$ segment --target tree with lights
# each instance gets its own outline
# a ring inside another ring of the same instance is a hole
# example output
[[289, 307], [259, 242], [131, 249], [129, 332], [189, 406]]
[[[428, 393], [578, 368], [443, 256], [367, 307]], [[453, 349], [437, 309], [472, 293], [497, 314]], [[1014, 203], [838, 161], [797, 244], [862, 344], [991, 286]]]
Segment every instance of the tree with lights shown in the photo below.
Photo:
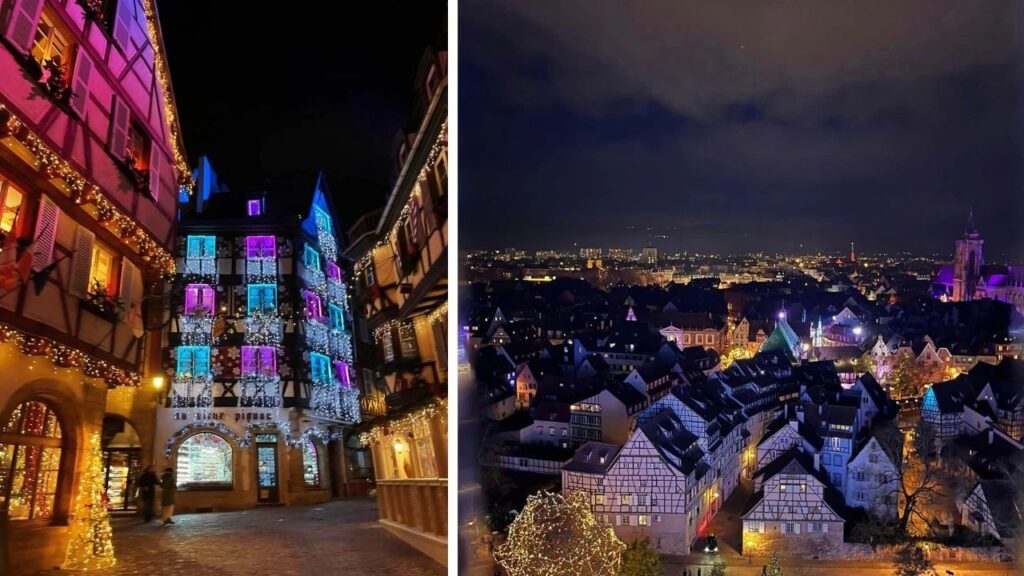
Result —
[[589, 499], [584, 492], [573, 492], [566, 496], [545, 492], [529, 497], [524, 508], [510, 526], [507, 541], [496, 549], [494, 556], [509, 576], [561, 576], [569, 574], [583, 576], [616, 576], [619, 570], [625, 545], [619, 540], [610, 526], [598, 522], [590, 510]]
[[936, 572], [932, 563], [924, 554], [922, 549], [911, 544], [907, 544], [899, 549], [896, 553], [894, 560], [894, 576], [936, 576]]
[[661, 576], [662, 572], [661, 558], [656, 549], [650, 543], [648, 538], [643, 538], [635, 541], [627, 546], [622, 556], [622, 565], [618, 576]]
[[104, 471], [99, 432], [93, 432], [90, 436], [85, 462], [86, 467], [80, 481], [79, 489], [72, 514], [69, 531], [71, 535], [62, 569], [90, 570], [111, 567], [116, 563], [112, 541], [112, 533], [109, 514], [104, 499]]
[[772, 552], [769, 562], [764, 572], [764, 576], [783, 576], [783, 573], [778, 552]]
[[727, 576], [727, 567], [725, 563], [719, 558], [714, 561], [708, 575], [711, 576]]

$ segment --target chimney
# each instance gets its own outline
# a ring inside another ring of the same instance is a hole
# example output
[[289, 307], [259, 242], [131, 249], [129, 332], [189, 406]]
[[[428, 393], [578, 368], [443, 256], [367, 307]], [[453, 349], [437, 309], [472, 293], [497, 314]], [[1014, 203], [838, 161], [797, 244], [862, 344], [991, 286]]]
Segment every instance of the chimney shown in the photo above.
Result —
[[994, 440], [994, 430], [993, 428], [989, 428], [988, 433], [988, 443], [989, 445], [993, 444]]
[[816, 451], [813, 455], [813, 465], [815, 470], [819, 470], [821, 469], [820, 460], [820, 453]]

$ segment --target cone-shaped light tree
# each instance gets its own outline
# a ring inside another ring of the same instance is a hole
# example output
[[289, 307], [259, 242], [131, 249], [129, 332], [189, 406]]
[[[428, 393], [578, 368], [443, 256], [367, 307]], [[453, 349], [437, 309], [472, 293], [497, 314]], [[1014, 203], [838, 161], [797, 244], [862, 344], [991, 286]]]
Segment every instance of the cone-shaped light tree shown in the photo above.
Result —
[[495, 551], [495, 558], [510, 576], [614, 576], [618, 574], [625, 545], [619, 540], [610, 526], [597, 521], [590, 509], [588, 499], [583, 492], [574, 492], [566, 496], [545, 492], [529, 497], [523, 510], [509, 527], [508, 540]]
[[103, 462], [99, 432], [93, 432], [90, 437], [85, 458], [85, 469], [81, 479], [70, 523], [70, 538], [64, 563], [60, 567], [66, 569], [90, 570], [110, 567], [116, 563], [112, 541], [112, 533], [109, 513], [104, 501], [104, 475]]

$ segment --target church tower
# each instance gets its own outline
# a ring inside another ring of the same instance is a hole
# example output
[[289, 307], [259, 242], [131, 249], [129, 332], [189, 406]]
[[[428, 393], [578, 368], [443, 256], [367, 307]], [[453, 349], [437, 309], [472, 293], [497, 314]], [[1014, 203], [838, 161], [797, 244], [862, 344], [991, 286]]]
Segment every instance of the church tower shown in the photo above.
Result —
[[969, 301], [973, 299], [983, 262], [982, 253], [983, 241], [974, 224], [973, 208], [969, 214], [967, 227], [962, 238], [956, 241], [956, 246], [954, 264], [953, 301]]

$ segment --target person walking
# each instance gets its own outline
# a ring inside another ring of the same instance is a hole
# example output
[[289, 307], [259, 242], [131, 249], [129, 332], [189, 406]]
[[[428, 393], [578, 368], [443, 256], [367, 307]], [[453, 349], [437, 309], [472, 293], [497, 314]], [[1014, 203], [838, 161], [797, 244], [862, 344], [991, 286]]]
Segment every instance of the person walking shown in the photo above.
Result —
[[142, 500], [144, 523], [150, 523], [154, 516], [154, 506], [156, 491], [156, 487], [159, 481], [154, 469], [154, 465], [149, 465], [140, 476], [137, 482], [138, 489]]
[[169, 467], [164, 470], [160, 482], [162, 491], [161, 496], [162, 511], [161, 516], [163, 522], [162, 526], [166, 526], [170, 524], [175, 524], [172, 518], [174, 510], [174, 504], [176, 488], [176, 482], [173, 469]]

